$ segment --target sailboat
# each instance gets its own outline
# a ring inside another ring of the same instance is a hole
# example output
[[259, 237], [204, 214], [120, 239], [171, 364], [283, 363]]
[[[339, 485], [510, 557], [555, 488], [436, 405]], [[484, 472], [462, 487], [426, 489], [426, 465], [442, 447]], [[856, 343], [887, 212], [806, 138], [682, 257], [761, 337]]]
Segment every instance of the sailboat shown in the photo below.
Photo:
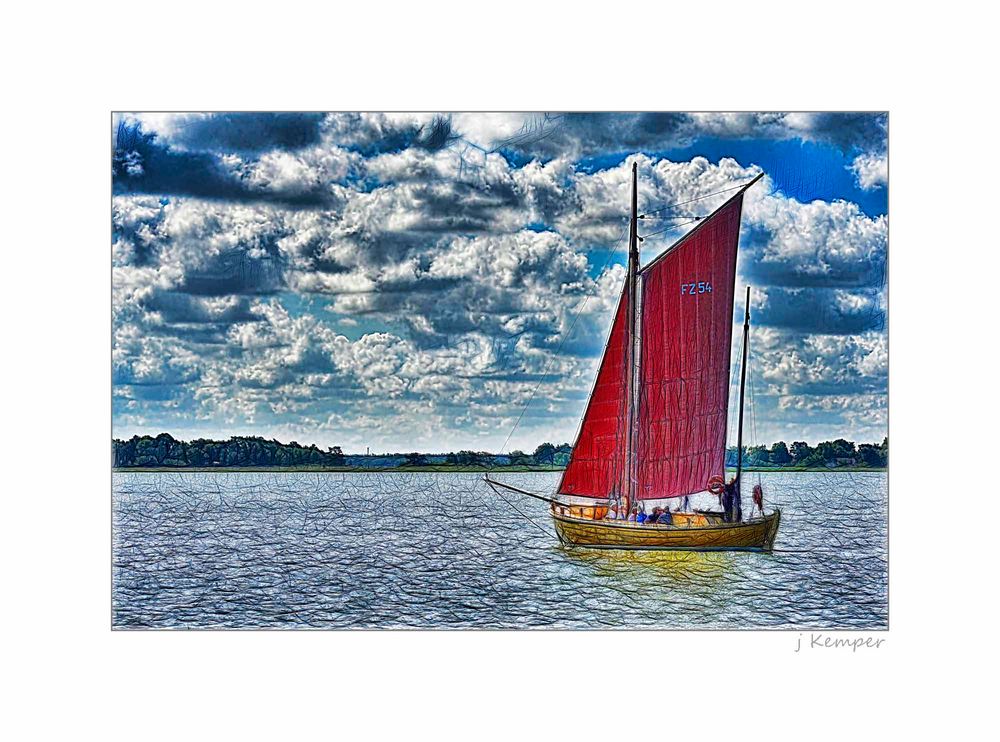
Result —
[[[548, 502], [558, 540], [566, 546], [609, 549], [672, 550], [772, 550], [780, 522], [780, 509], [764, 512], [762, 492], [754, 488], [757, 517], [742, 518], [743, 420], [750, 323], [750, 286], [746, 293], [740, 378], [736, 478], [726, 489], [725, 474], [729, 379], [737, 256], [744, 193], [764, 175], [758, 175], [647, 265], [639, 267], [637, 164], [633, 162], [627, 274], [593, 389], [568, 463], [554, 495], [545, 497], [486, 477], [486, 483]], [[670, 509], [670, 504], [705, 491], [729, 497], [725, 511]], [[670, 516], [642, 523], [647, 504], [664, 503]]]

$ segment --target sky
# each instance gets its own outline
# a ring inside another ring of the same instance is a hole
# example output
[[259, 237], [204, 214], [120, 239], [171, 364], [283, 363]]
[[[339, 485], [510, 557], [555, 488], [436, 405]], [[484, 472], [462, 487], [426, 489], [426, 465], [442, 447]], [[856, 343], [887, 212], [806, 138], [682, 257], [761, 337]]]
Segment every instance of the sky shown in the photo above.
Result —
[[[249, 435], [361, 451], [533, 450], [540, 442], [573, 442], [592, 385], [624, 276], [631, 163], [638, 162], [640, 212], [699, 198], [666, 213], [706, 215], [732, 193], [714, 194], [765, 173], [744, 199], [737, 286], [752, 285], [750, 443], [832, 440], [880, 441], [887, 432], [887, 115], [875, 113], [248, 113], [168, 114], [127, 113], [112, 117], [113, 436], [167, 432], [184, 439]], [[692, 228], [682, 225], [654, 235], [672, 222], [642, 222], [644, 264]], [[739, 340], [744, 301], [737, 290], [733, 344]]]

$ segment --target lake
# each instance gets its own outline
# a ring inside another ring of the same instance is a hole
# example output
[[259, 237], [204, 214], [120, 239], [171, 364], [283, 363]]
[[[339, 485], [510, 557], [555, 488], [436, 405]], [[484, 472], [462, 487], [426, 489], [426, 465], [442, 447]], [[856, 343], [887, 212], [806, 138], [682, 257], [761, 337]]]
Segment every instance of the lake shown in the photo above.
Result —
[[[773, 554], [730, 552], [627, 552], [569, 549], [558, 544], [544, 503], [506, 492], [507, 504], [472, 473], [127, 473], [113, 474], [112, 620], [114, 628], [446, 628], [883, 629], [888, 627], [887, 482], [886, 473], [760, 473], [766, 504], [782, 507], [782, 522]], [[527, 490], [549, 493], [555, 488], [560, 473], [504, 474], [496, 478]], [[746, 493], [759, 476], [748, 472], [743, 480]], [[707, 494], [695, 507], [714, 505]]]

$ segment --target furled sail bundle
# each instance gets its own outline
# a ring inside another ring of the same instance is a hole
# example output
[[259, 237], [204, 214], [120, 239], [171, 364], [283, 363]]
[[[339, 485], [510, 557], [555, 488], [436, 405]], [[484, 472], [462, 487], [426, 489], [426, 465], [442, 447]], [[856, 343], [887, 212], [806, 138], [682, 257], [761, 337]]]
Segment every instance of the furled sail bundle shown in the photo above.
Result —
[[596, 382], [574, 449], [558, 490], [560, 494], [596, 498], [626, 497], [630, 501], [678, 497], [705, 490], [711, 477], [724, 475], [730, 359], [737, 253], [744, 188], [646, 267], [638, 270], [637, 234], [631, 235], [629, 271]]

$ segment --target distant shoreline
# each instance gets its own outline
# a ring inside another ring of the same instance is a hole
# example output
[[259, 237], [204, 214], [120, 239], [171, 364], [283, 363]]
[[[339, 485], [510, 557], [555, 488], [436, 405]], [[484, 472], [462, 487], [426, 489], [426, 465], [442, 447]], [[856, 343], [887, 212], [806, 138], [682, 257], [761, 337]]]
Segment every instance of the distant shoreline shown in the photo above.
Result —
[[[174, 472], [203, 473], [235, 473], [244, 472], [267, 473], [485, 473], [548, 473], [564, 471], [564, 467], [546, 466], [473, 467], [441, 465], [422, 466], [372, 467], [319, 467], [301, 466], [279, 467], [255, 467], [251, 466], [225, 467], [164, 466], [160, 467], [112, 467], [113, 473], [151, 473]], [[868, 467], [844, 466], [842, 467], [745, 467], [744, 473], [804, 472], [809, 473], [847, 473], [886, 472], [888, 467]], [[735, 471], [727, 468], [727, 474]]]
[[[431, 453], [412, 452], [347, 454], [338, 445], [322, 450], [314, 444], [304, 446], [294, 441], [287, 444], [257, 436], [232, 436], [227, 440], [196, 439], [191, 441], [178, 440], [166, 432], [153, 437], [136, 435], [127, 440], [112, 439], [112, 465], [114, 469], [137, 471], [309, 471], [330, 472], [393, 471], [405, 472], [560, 471], [570, 464], [574, 448], [568, 443], [557, 445], [547, 442], [540, 444], [531, 453], [515, 450], [502, 454], [471, 450]], [[822, 442], [815, 447], [801, 441], [791, 443], [777, 442], [769, 450], [764, 446], [745, 447], [743, 461], [746, 471], [861, 471], [885, 469], [888, 462], [888, 438], [880, 444], [859, 444], [843, 439]], [[726, 449], [723, 461], [732, 472], [738, 459], [736, 447]]]

